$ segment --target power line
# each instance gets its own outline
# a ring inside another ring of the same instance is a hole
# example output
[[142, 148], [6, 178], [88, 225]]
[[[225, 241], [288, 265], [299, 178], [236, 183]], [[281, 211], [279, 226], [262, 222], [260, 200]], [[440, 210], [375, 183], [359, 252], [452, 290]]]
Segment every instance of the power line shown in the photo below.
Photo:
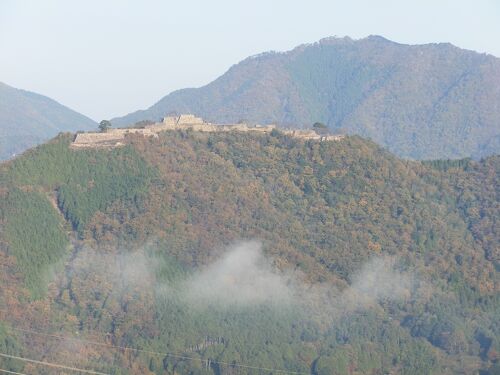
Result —
[[[71, 337], [56, 335], [29, 329], [17, 328], [9, 325], [9, 328], [13, 330], [27, 333], [37, 335], [54, 338], [61, 340], [69, 340], [104, 347], [112, 348], [127, 351], [134, 351], [140, 353], [148, 354], [156, 356], [177, 358], [192, 361], [196, 361], [205, 363], [209, 360], [173, 353], [152, 351], [130, 347], [114, 345], [100, 342]], [[310, 375], [310, 372], [305, 372], [286, 370], [274, 368], [269, 368], [257, 366], [214, 360], [210, 360], [210, 363], [222, 365], [223, 366], [257, 370], [274, 372], [275, 373], [301, 375]]]
[[2, 369], [0, 367], [0, 373], [4, 373], [18, 375], [29, 375], [27, 374], [18, 372]]
[[[114, 345], [97, 341], [83, 339], [52, 334], [30, 329], [19, 328], [9, 325], [8, 328], [14, 330], [31, 334], [54, 338], [61, 340], [68, 340], [104, 347], [126, 351], [134, 351], [140, 353], [148, 354], [156, 356], [169, 357], [193, 361], [197, 361], [203, 363], [207, 363], [209, 360], [205, 359], [188, 356], [176, 353], [159, 352], [136, 348], [123, 346]], [[229, 367], [233, 367], [257, 370], [274, 372], [275, 373], [297, 375], [310, 375], [310, 372], [305, 372], [279, 369], [235, 363], [224, 361], [210, 360], [210, 364], [211, 363]], [[92, 331], [98, 333], [103, 333], [98, 331]], [[0, 310], [6, 312], [6, 310]]]
[[0, 357], [3, 357], [27, 362], [46, 366], [51, 367], [63, 369], [72, 371], [76, 371], [81, 373], [85, 373], [95, 375], [110, 375], [108, 374], [96, 371], [77, 368], [63, 365], [50, 362], [42, 361], [35, 360], [17, 356], [15, 356], [3, 353], [0, 353]]

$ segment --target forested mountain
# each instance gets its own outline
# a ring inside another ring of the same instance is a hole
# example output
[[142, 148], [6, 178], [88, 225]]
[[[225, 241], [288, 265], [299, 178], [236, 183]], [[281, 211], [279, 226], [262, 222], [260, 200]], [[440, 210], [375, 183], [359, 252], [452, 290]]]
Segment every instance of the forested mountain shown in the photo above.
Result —
[[328, 38], [314, 44], [300, 46], [286, 53], [267, 53], [249, 58], [232, 67], [225, 74], [204, 87], [179, 90], [168, 95], [146, 110], [138, 111], [112, 121], [117, 125], [124, 125], [147, 119], [156, 120], [171, 112], [196, 114], [214, 122], [235, 122], [241, 120], [297, 126], [307, 126], [318, 121], [326, 123], [333, 129], [370, 138], [401, 157], [419, 159], [456, 158], [471, 157], [475, 158], [500, 153], [500, 58], [461, 49], [449, 44], [405, 45], [392, 42], [376, 35], [360, 40]]
[[[68, 147], [73, 136], [67, 133], [0, 166], [0, 352], [110, 374], [279, 374], [279, 370], [309, 374], [450, 374], [497, 373], [500, 348], [498, 274], [499, 267], [498, 198], [500, 158], [496, 156], [477, 162], [472, 160], [421, 162], [403, 161], [370, 142], [355, 136], [336, 142], [316, 142], [287, 137], [277, 131], [271, 134], [163, 132], [158, 139], [130, 135], [124, 148], [73, 150]], [[45, 367], [2, 356], [0, 367], [13, 371], [43, 374], [51, 372]]]
[[66, 107], [47, 97], [27, 91], [14, 88], [0, 82], [0, 160], [4, 160], [22, 152], [53, 137], [63, 131], [91, 130], [97, 127], [96, 122]]

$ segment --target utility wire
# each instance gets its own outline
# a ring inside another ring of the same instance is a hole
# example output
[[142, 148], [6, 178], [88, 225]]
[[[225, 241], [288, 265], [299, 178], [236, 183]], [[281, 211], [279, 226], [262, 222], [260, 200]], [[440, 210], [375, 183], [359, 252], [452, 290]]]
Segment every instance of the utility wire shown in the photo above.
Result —
[[2, 369], [0, 367], [0, 373], [4, 373], [18, 375], [29, 375], [27, 374], [18, 372]]
[[[197, 361], [203, 363], [207, 363], [209, 360], [170, 352], [160, 352], [123, 346], [114, 345], [97, 341], [88, 340], [74, 337], [69, 337], [52, 334], [30, 329], [18, 328], [10, 325], [7, 327], [13, 330], [23, 332], [25, 333], [49, 337], [61, 340], [68, 340], [104, 347], [122, 350], [125, 351], [134, 351], [140, 353], [148, 354], [156, 356], [168, 357], [193, 361]], [[310, 375], [310, 372], [304, 372], [271, 368], [235, 363], [224, 361], [211, 360], [210, 363], [217, 364], [229, 367], [233, 367], [257, 370], [266, 371], [282, 374], [305, 375]], [[7, 312], [7, 310], [0, 309], [1, 312]], [[102, 333], [99, 331], [93, 331], [91, 332]]]
[[46, 366], [51, 367], [57, 368], [84, 373], [96, 375], [110, 375], [108, 374], [96, 371], [77, 368], [63, 365], [50, 362], [42, 361], [35, 360], [17, 356], [15, 356], [3, 353], [0, 353], [0, 357], [3, 357], [27, 362]]
[[223, 366], [257, 370], [266, 371], [283, 374], [310, 375], [310, 372], [303, 372], [256, 366], [215, 360], [209, 360], [173, 353], [152, 351], [130, 347], [114, 345], [100, 342], [71, 337], [62, 336], [53, 334], [46, 333], [30, 329], [17, 328], [9, 325], [8, 327], [13, 330], [31, 334], [54, 338], [61, 340], [69, 340], [98, 346], [111, 348], [148, 354], [156, 356], [177, 358], [178, 359], [183, 359], [193, 361], [198, 361], [206, 364], [209, 361], [214, 364], [218, 364]]

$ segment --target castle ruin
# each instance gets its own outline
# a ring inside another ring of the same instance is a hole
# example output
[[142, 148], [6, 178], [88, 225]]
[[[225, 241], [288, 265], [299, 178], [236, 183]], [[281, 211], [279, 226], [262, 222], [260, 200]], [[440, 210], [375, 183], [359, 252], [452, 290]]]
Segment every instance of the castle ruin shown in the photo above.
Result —
[[72, 148], [79, 149], [79, 148], [118, 147], [125, 144], [125, 137], [129, 134], [137, 134], [147, 137], [152, 137], [157, 138], [160, 132], [176, 130], [189, 130], [203, 132], [229, 132], [233, 131], [244, 132], [248, 132], [271, 133], [274, 129], [278, 130], [282, 133], [293, 137], [311, 140], [326, 141], [338, 141], [344, 137], [340, 135], [321, 135], [310, 129], [303, 130], [297, 129], [279, 129], [274, 125], [225, 124], [219, 125], [206, 122], [203, 119], [190, 114], [183, 114], [179, 116], [172, 116], [164, 117], [162, 121], [154, 124], [147, 125], [143, 128], [115, 128], [109, 129], [105, 132], [98, 132], [78, 133], [71, 145]]

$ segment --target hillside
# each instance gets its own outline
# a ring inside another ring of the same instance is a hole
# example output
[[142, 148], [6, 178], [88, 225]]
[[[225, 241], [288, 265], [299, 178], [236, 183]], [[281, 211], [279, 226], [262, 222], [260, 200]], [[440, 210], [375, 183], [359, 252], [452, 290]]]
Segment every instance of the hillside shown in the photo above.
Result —
[[[337, 142], [304, 141], [275, 131], [269, 134], [232, 132], [206, 133], [184, 130], [161, 132], [158, 138], [129, 134], [123, 147], [74, 150], [68, 148], [73, 136], [67, 133], [0, 166], [0, 352], [112, 374], [276, 374], [280, 373], [329, 374], [473, 374], [495, 374], [500, 348], [498, 274], [499, 267], [498, 196], [500, 158], [496, 156], [478, 162], [470, 160], [421, 162], [400, 160], [372, 142], [353, 135]], [[0, 358], [1, 368], [30, 373], [44, 373], [13, 358]]]
[[53, 137], [60, 132], [66, 131], [89, 130], [96, 128], [97, 124], [90, 119], [66, 107], [47, 97], [27, 91], [14, 88], [0, 82], [0, 160], [5, 160]]
[[196, 114], [210, 121], [234, 123], [242, 119], [263, 123], [275, 122], [282, 125], [308, 126], [317, 121], [326, 123], [333, 129], [370, 138], [401, 157], [417, 159], [438, 159], [471, 157], [478, 158], [500, 152], [500, 60], [495, 57], [460, 49], [449, 44], [408, 45], [397, 44], [376, 35], [360, 40], [328, 38], [314, 44], [300, 46], [291, 51], [283, 53], [267, 53], [249, 58], [232, 67], [223, 75], [204, 87], [179, 90], [168, 95], [146, 110], [138, 111], [112, 121], [115, 125], [124, 125], [147, 119], [155, 121], [171, 112]]

